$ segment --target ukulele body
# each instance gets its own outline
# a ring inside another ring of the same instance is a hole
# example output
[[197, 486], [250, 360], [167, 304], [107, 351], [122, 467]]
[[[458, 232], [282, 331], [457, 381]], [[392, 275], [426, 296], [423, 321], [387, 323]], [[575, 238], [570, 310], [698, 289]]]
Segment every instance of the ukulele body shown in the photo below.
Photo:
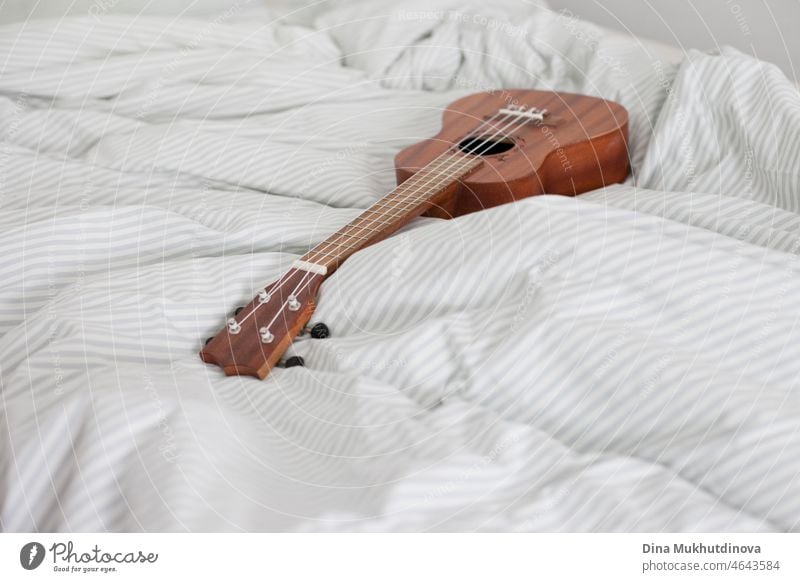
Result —
[[[395, 171], [399, 185], [445, 152], [472, 147], [481, 140], [483, 165], [444, 193], [425, 215], [441, 218], [451, 218], [540, 194], [558, 194], [572, 196], [610, 184], [622, 182], [628, 176], [629, 164], [627, 141], [628, 117], [625, 109], [617, 103], [584, 95], [526, 90], [500, 90], [469, 95], [454, 102], [444, 111], [442, 129], [433, 137], [403, 149], [395, 158]], [[509, 137], [491, 139], [505, 124], [475, 132], [473, 128], [490, 119], [500, 109], [514, 103], [521, 103], [548, 111], [542, 121], [514, 126], [514, 133]]]

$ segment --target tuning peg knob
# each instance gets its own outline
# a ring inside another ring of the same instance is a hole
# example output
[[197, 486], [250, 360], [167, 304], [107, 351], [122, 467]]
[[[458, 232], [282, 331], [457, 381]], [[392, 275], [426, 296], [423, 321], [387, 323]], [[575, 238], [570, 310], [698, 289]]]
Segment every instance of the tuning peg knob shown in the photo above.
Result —
[[294, 367], [297, 366], [304, 367], [305, 363], [303, 358], [300, 356], [293, 356], [287, 359], [286, 359], [283, 365], [286, 368]]
[[312, 338], [317, 339], [324, 339], [330, 337], [330, 330], [328, 326], [324, 323], [320, 322], [310, 327], [307, 327], [306, 330]]
[[259, 331], [262, 343], [270, 343], [274, 340], [274, 336], [267, 327], [261, 327]]
[[236, 319], [232, 317], [227, 321], [228, 332], [233, 335], [238, 334], [241, 330], [241, 325]]

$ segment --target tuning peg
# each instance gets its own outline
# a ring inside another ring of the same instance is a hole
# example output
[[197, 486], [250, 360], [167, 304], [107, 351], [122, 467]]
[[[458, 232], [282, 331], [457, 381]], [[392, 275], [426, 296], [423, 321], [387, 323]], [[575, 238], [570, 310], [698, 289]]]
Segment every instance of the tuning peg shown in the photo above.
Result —
[[328, 326], [324, 323], [320, 322], [311, 326], [307, 326], [304, 328], [304, 332], [309, 333], [312, 338], [317, 339], [324, 339], [330, 337], [330, 330]]
[[293, 356], [283, 361], [283, 367], [286, 368], [296, 367], [297, 366], [304, 367], [305, 363], [303, 358], [300, 356]]

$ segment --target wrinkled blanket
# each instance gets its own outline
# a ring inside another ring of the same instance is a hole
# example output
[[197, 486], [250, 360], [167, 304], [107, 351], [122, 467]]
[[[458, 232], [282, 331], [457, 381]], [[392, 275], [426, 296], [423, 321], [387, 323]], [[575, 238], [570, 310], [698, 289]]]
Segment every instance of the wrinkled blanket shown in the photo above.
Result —
[[[609, 36], [590, 24], [522, 2], [370, 2], [330, 2], [305, 15], [248, 10], [242, 5], [204, 21], [104, 15], [5, 26], [0, 32], [0, 520], [3, 530], [540, 531], [780, 531], [800, 529], [800, 357], [800, 238], [800, 94], [775, 67], [728, 49], [712, 55], [691, 50], [679, 66], [661, 61], [635, 40]], [[196, 356], [202, 340], [219, 329], [228, 314], [310, 248], [393, 187], [393, 154], [437, 131], [443, 106], [466, 94], [501, 86], [582, 92], [618, 101], [630, 110], [632, 175], [627, 183], [574, 198], [542, 196], [449, 221], [421, 218], [399, 234], [352, 257], [322, 288], [315, 319], [332, 327], [331, 339], [296, 341], [307, 367], [275, 370], [266, 381], [225, 376]]]

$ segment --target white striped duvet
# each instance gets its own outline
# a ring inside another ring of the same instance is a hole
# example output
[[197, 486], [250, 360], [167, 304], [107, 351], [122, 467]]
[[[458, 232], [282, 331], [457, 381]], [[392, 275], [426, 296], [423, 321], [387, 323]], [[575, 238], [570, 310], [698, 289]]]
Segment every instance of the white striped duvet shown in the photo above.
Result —
[[[5, 530], [219, 530], [780, 531], [800, 529], [799, 358], [800, 96], [776, 69], [729, 50], [715, 56], [692, 52], [678, 68], [658, 61], [642, 47], [566, 18], [508, 0], [485, 13], [458, 2], [328, 4], [313, 21], [290, 25], [267, 14], [232, 11], [210, 22], [108, 17], [32, 23], [0, 29], [0, 396], [0, 525]], [[623, 102], [632, 115], [631, 141], [635, 175], [628, 183], [573, 199], [545, 196], [447, 222], [427, 219], [352, 258], [324, 285], [315, 319], [329, 323], [334, 337], [295, 343], [308, 367], [277, 370], [265, 381], [225, 376], [196, 357], [201, 341], [219, 328], [226, 316], [297, 257], [393, 186], [392, 156], [400, 148], [436, 132], [442, 107], [462, 94], [497, 86], [532, 87], [594, 93]]]

